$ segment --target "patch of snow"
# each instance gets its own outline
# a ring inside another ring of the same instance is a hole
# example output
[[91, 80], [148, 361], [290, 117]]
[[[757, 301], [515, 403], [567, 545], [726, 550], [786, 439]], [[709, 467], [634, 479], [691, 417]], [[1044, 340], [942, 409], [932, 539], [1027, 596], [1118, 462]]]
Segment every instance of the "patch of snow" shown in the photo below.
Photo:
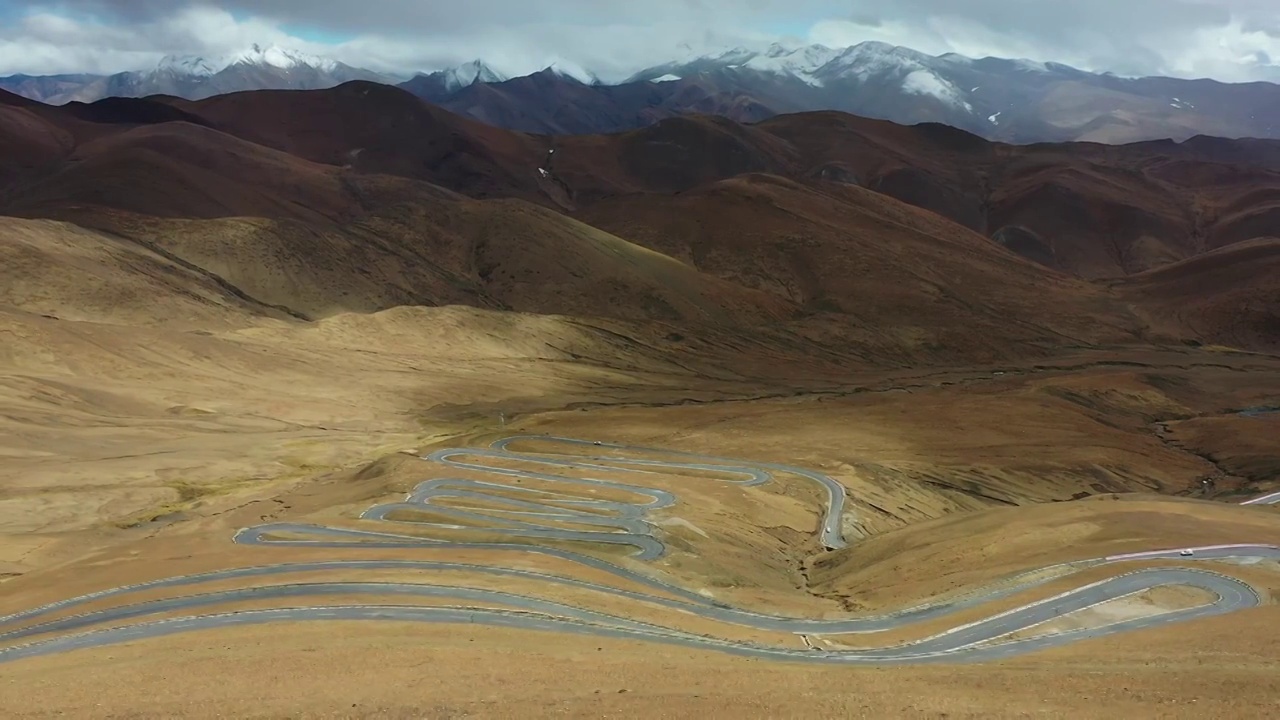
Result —
[[931, 96], [954, 106], [962, 108], [972, 113], [972, 106], [962, 98], [957, 88], [928, 69], [923, 68], [909, 73], [903, 81], [902, 88], [906, 93]]
[[686, 519], [678, 517], [671, 517], [661, 520], [654, 520], [654, 524], [662, 526], [677, 526], [686, 528], [706, 538], [710, 536], [702, 529]]
[[1002, 112], [1003, 111], [999, 111], [988, 117], [989, 122], [993, 124], [998, 124], [998, 119]]
[[653, 79], [650, 81], [656, 83], [661, 83], [677, 81], [681, 80], [683, 78], [669, 73]]
[[975, 92], [981, 88], [981, 86], [977, 86], [973, 88], [972, 88], [970, 92]]

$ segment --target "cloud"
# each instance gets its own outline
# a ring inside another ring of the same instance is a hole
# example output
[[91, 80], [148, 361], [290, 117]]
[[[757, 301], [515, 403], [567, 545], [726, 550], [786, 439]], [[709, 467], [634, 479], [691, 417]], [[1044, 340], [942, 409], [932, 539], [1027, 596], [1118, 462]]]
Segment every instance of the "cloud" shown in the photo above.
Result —
[[[218, 55], [236, 52], [253, 42], [282, 44], [376, 70], [406, 73], [451, 65], [481, 57], [509, 75], [530, 72], [557, 61], [585, 66], [611, 80], [682, 54], [682, 44], [695, 51], [795, 37], [839, 47], [874, 38], [936, 54], [945, 52], [1052, 60], [1090, 69], [1121, 73], [1217, 77], [1225, 80], [1280, 79], [1280, 9], [1275, 0], [892, 0], [648, 0], [641, 2], [579, 0], [223, 0], [215, 5], [184, 0], [58, 0], [56, 5], [0, 0], [0, 73], [105, 72], [143, 68], [169, 53]], [[313, 40], [338, 36], [346, 41], [327, 45]], [[21, 9], [16, 23], [7, 20], [14, 7]]]
[[[643, 66], [670, 59], [682, 43], [696, 48], [770, 41], [768, 33], [710, 31], [711, 22], [690, 22], [691, 18], [711, 17], [693, 0], [663, 0], [674, 12], [649, 14], [640, 10], [605, 14], [600, 4], [583, 0], [559, 0], [561, 7], [583, 12], [556, 15], [527, 9], [540, 3], [504, 3], [491, 0], [469, 0], [455, 5], [470, 8], [463, 13], [442, 13], [438, 2], [316, 2], [313, 15], [297, 10], [307, 5], [276, 0], [254, 3], [256, 14], [237, 13], [232, 2], [219, 8], [162, 0], [71, 0], [53, 9], [31, 8], [15, 23], [0, 23], [0, 75], [20, 73], [116, 72], [150, 67], [166, 54], [231, 55], [254, 43], [273, 43], [331, 57], [353, 65], [386, 72], [409, 73], [449, 66], [480, 57], [509, 75], [533, 72], [555, 62], [580, 63], [608, 79], [625, 77]], [[302, 39], [327, 32], [352, 38], [334, 45]], [[398, 6], [408, 13], [397, 22], [391, 10]], [[303, 28], [314, 32], [288, 31], [284, 28]]]
[[[254, 18], [237, 20], [228, 12], [193, 5], [172, 13], [132, 23], [112, 23], [71, 17], [43, 10], [31, 10], [12, 25], [0, 26], [0, 74], [23, 72], [30, 74], [73, 73], [77, 72], [106, 73], [142, 68], [154, 64], [165, 55], [239, 50], [255, 42], [275, 42], [291, 45], [303, 45], [274, 25]], [[328, 48], [314, 45], [307, 49], [324, 51]]]
[[[1229, 81], [1274, 78], [1280, 69], [1262, 60], [1280, 54], [1280, 4], [1270, 0], [1073, 0], [1069, 3], [1009, 0], [865, 0], [856, 3], [856, 12], [816, 24], [811, 33], [814, 40], [840, 46], [871, 37], [932, 53], [953, 52], [975, 56], [1025, 57], [1036, 60], [1061, 62], [1085, 69], [1131, 75], [1209, 76]], [[865, 22], [864, 17], [876, 18], [875, 27]]]

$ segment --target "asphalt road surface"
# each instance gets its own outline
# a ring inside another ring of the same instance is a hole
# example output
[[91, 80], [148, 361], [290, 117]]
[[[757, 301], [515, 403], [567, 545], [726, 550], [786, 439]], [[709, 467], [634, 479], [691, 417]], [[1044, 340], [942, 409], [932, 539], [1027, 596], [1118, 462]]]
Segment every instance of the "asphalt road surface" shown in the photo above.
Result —
[[[1177, 567], [1135, 570], [911, 643], [868, 650], [771, 646], [699, 635], [527, 595], [426, 582], [287, 582], [299, 573], [399, 570], [418, 573], [459, 572], [536, 581], [626, 599], [736, 626], [823, 637], [891, 630], [941, 618], [1098, 565], [1165, 558], [1186, 561], [1235, 558], [1280, 560], [1280, 547], [1254, 545], [1199, 547], [1193, 557], [1180, 556], [1180, 548], [1112, 556], [1057, 566], [1057, 573], [1031, 572], [995, 587], [976, 589], [961, 600], [927, 604], [890, 614], [819, 620], [775, 615], [736, 608], [646, 573], [576, 551], [536, 544], [549, 539], [560, 545], [609, 543], [628, 547], [634, 560], [659, 558], [666, 550], [646, 515], [679, 502], [675, 493], [642, 485], [645, 474], [695, 472], [687, 482], [727, 482], [754, 487], [788, 475], [819, 486], [826, 498], [817, 540], [829, 550], [844, 547], [843, 524], [852, 520], [843, 487], [828, 476], [804, 468], [545, 436], [516, 436], [482, 449], [446, 449], [423, 459], [487, 476], [490, 480], [443, 478], [422, 482], [403, 501], [370, 507], [361, 518], [389, 526], [387, 532], [279, 522], [240, 530], [233, 539], [238, 544], [355, 549], [397, 547], [431, 552], [464, 549], [510, 549], [564, 559], [653, 591], [645, 592], [530, 570], [432, 560], [338, 560], [258, 566], [163, 579], [89, 594], [0, 618], [0, 662], [199, 629], [274, 622], [314, 620], [387, 620], [478, 624], [657, 641], [765, 658], [856, 664], [953, 662], [993, 660], [1093, 637], [1225, 613], [1259, 605], [1259, 596], [1246, 584], [1218, 573]], [[1071, 612], [1168, 584], [1204, 588], [1217, 599], [1210, 604], [1098, 627], [1009, 642], [1008, 635]], [[235, 581], [260, 582], [266, 579], [287, 580], [278, 584], [225, 589], [67, 614], [78, 606], [149, 591]], [[371, 604], [299, 606], [172, 617], [235, 602], [369, 595]], [[462, 528], [478, 528], [495, 542], [462, 542], [430, 536], [433, 531]], [[512, 444], [535, 442], [542, 447], [557, 445], [598, 454], [514, 451]], [[448, 600], [449, 608], [387, 604], [395, 598]], [[634, 474], [636, 484], [590, 478], [591, 472]], [[1276, 503], [1280, 493], [1257, 500]]]

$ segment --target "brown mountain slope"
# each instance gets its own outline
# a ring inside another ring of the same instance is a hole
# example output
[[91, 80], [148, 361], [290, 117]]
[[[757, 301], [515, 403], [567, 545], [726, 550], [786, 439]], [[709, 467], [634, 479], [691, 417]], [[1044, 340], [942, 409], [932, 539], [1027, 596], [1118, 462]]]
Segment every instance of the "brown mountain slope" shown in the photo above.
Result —
[[1267, 238], [1238, 243], [1196, 257], [1133, 276], [1117, 283], [1116, 288], [1132, 301], [1156, 328], [1172, 335], [1225, 345], [1266, 350], [1272, 352], [1280, 351], [1280, 239]]
[[58, 162], [69, 152], [73, 140], [67, 133], [29, 108], [14, 104], [0, 104], [0, 198], [8, 187], [17, 183], [20, 178], [42, 172]]
[[1038, 266], [945, 219], [861, 188], [833, 183], [805, 185], [774, 176], [750, 174], [670, 197], [637, 194], [599, 202], [578, 213], [585, 221], [682, 260], [704, 272], [771, 293], [803, 307], [809, 314], [805, 332], [843, 322], [853, 329], [847, 337], [865, 349], [899, 357], [903, 362], [938, 360], [942, 355], [989, 360], [1035, 346], [1112, 341], [1129, 337], [1138, 325], [1101, 290]]
[[95, 322], [136, 327], [158, 325], [180, 328], [222, 328], [242, 325], [244, 316], [286, 317], [251, 298], [231, 293], [214, 278], [134, 242], [60, 222], [0, 217], [0, 307], [62, 320]]
[[400, 305], [462, 304], [544, 313], [709, 323], [749, 324], [787, 316], [794, 310], [786, 301], [701, 274], [687, 266], [551, 211], [515, 199], [478, 201], [415, 180], [360, 173], [315, 163], [204, 127], [178, 122], [128, 128], [81, 145], [57, 171], [17, 190], [2, 211], [11, 214], [69, 220], [106, 234], [51, 235], [54, 241], [93, 255], [103, 241], [165, 260], [212, 281], [226, 295], [221, 302], [242, 302], [272, 317], [282, 312], [307, 319], [343, 312], [372, 312]]
[[1144, 168], [1147, 174], [1177, 188], [1183, 195], [1191, 198], [1191, 211], [1195, 216], [1204, 249], [1211, 249], [1276, 233], [1280, 226], [1280, 170], [1250, 165], [1215, 163], [1197, 159], [1150, 161]]
[[[1271, 195], [1258, 193], [1259, 169], [1239, 166], [1239, 155], [1231, 145], [1224, 150], [1204, 143], [1152, 143], [1120, 148], [1083, 144], [1013, 146], [991, 143], [963, 131], [932, 124], [910, 127], [829, 112], [781, 116], [748, 127], [720, 118], [690, 117], [663, 121], [641, 131], [609, 136], [561, 138], [554, 168], [581, 207], [614, 194], [640, 191], [676, 192], [745, 172], [766, 172], [796, 179], [812, 177], [859, 185], [937, 213], [981, 233], [1042, 264], [1088, 278], [1121, 276], [1185, 258], [1214, 246], [1279, 232]], [[1238, 173], [1253, 174], [1252, 190], [1237, 182], [1205, 187], [1167, 170], [1173, 163], [1193, 163], [1225, 177]], [[1280, 189], [1280, 176], [1267, 175], [1264, 187]]]
[[[1222, 217], [1262, 218], [1244, 233], [1265, 231], [1270, 194], [1234, 196], [1236, 185], [1219, 181], [1233, 167], [1196, 159], [1198, 171], [1173, 171], [1167, 147], [1101, 152], [1090, 146], [1004, 147], [941, 125], [907, 127], [832, 113], [781, 117], [754, 127], [712, 117], [678, 118], [622, 135], [559, 138], [549, 178], [517, 188], [519, 163], [541, 164], [531, 137], [471, 126], [390, 87], [366, 97], [358, 83], [330, 91], [247, 93], [196, 103], [165, 100], [237, 135], [185, 122], [136, 123], [158, 115], [147, 108], [64, 121], [88, 126], [68, 162], [8, 194], [1, 212], [74, 221], [137, 242], [211, 273], [261, 304], [309, 317], [411, 304], [460, 303], [543, 312], [750, 326], [807, 311], [802, 332], [815, 341], [853, 342], [881, 356], [929, 362], [1131, 337], [1140, 325], [1102, 291], [1043, 271], [998, 247], [1090, 277], [1120, 274], [1192, 256], [1222, 224], [1194, 202], [1212, 189]], [[571, 190], [577, 217], [607, 232], [567, 221], [559, 214], [512, 202], [479, 203], [405, 175], [439, 176], [475, 196], [503, 186], [503, 193], [549, 200], [548, 185]], [[348, 141], [370, 142], [389, 174], [319, 162], [244, 139], [256, 133], [278, 146], [333, 162]], [[416, 129], [430, 130], [409, 154], [396, 156], [392, 141]], [[939, 217], [979, 230], [995, 227], [996, 244]], [[296, 101], [303, 103], [283, 127], [269, 124]], [[936, 212], [920, 212], [885, 198], [887, 194]], [[192, 224], [188, 218], [223, 219], [214, 225]], [[652, 257], [626, 240], [659, 252]]]
[[368, 313], [400, 306], [462, 305], [548, 314], [604, 317], [737, 327], [782, 319], [795, 312], [790, 302], [699, 273], [688, 266], [542, 208], [518, 201], [427, 200], [323, 229], [295, 220], [232, 218], [204, 220], [162, 219], [121, 212], [101, 213], [92, 220], [106, 232], [93, 232], [70, 224], [2, 218], [5, 304], [39, 314], [104, 322], [222, 326], [236, 323], [227, 313], [269, 318], [313, 319], [347, 312]]
[[[639, 82], [610, 86], [588, 85], [562, 77], [549, 69], [534, 74], [496, 83], [478, 82], [440, 98], [428, 90], [416, 93], [454, 113], [498, 127], [519, 131], [546, 134], [587, 134], [641, 128], [663, 119], [691, 113], [718, 115], [740, 122], [755, 122], [776, 114], [778, 110], [762, 103], [736, 87], [721, 87], [709, 77], [701, 76], [660, 83]], [[412, 81], [400, 86], [412, 89]], [[778, 106], [796, 110], [785, 103]]]
[[[1278, 233], [1272, 202], [1222, 187], [1210, 194], [1161, 169], [1179, 161], [1211, 166], [1222, 175], [1243, 164], [1280, 167], [1280, 143], [1193, 138], [1183, 143], [1152, 142], [1116, 147], [1084, 143], [1013, 146], [989, 142], [975, 135], [939, 124], [906, 126], [829, 111], [778, 116], [755, 125], [744, 125], [722, 117], [688, 116], [667, 119], [640, 130], [610, 135], [546, 138], [505, 131], [450, 114], [395, 88], [358, 82], [323, 91], [269, 91], [232, 94], [198, 102], [163, 100], [231, 134], [324, 164], [426, 180], [474, 197], [518, 197], [559, 208], [585, 207], [600, 199], [632, 192], [678, 192], [747, 172], [765, 172], [795, 179], [818, 177], [857, 184], [940, 214], [993, 239], [1037, 262], [1088, 278], [1118, 277], [1185, 258], [1214, 246]], [[542, 165], [550, 164], [551, 177], [541, 176]]]
[[1140, 181], [1124, 170], [1063, 157], [1059, 159], [1030, 159], [1006, 166], [1004, 182], [989, 197], [988, 225], [994, 229], [993, 239], [1030, 258], [1086, 278], [1104, 277], [1141, 271], [1190, 256], [1197, 250], [1186, 208], [1179, 206], [1177, 194], [1152, 182]]
[[689, 116], [664, 120], [649, 127], [616, 135], [557, 137], [557, 150], [552, 168], [554, 174], [572, 190], [574, 200], [580, 205], [588, 205], [598, 199], [623, 193], [642, 192], [668, 193], [685, 191], [703, 184], [751, 172], [790, 175], [803, 161], [795, 148], [785, 141], [755, 126], [740, 124], [717, 116]]
[[350, 82], [325, 91], [259, 91], [228, 94], [197, 102], [168, 100], [177, 106], [204, 119], [224, 131], [250, 141], [323, 164], [425, 180], [476, 197], [520, 197], [544, 199], [536, 169], [549, 146], [547, 142], [463, 118], [433, 106], [401, 90], [371, 82]]
[[28, 107], [41, 105], [41, 103], [23, 96], [4, 90], [0, 89], [0, 105], [16, 107]]
[[200, 126], [183, 123], [162, 123], [127, 128], [77, 146], [59, 169], [12, 192], [3, 211], [35, 217], [58, 217], [61, 210], [72, 207], [96, 206], [165, 217], [209, 218], [242, 215], [265, 217], [293, 217], [315, 221], [340, 217], [351, 203], [340, 182], [338, 169], [313, 163]]

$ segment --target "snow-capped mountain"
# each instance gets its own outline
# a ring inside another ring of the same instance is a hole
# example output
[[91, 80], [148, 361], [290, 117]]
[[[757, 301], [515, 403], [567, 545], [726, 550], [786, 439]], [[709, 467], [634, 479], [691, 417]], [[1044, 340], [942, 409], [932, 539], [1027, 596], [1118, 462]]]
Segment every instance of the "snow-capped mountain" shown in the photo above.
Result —
[[590, 85], [603, 85], [603, 81], [592, 71], [579, 64], [561, 59], [556, 59], [547, 65], [542, 72], [548, 72], [560, 77], [580, 83]]
[[[775, 43], [758, 47], [725, 47], [701, 53], [686, 45], [673, 49], [671, 61], [648, 68], [617, 84], [604, 83], [589, 68], [550, 56], [537, 73], [511, 79], [480, 60], [415, 76], [398, 86], [428, 101], [484, 122], [533, 133], [595, 133], [634, 129], [671, 116], [690, 113], [722, 114], [747, 123], [783, 113], [830, 109], [903, 123], [940, 122], [996, 140], [1019, 142], [1070, 140], [1118, 142], [1165, 138], [1184, 139], [1193, 135], [1280, 137], [1280, 86], [1266, 83], [1232, 84], [1164, 78], [1126, 78], [1083, 71], [1059, 63], [948, 54], [934, 56], [879, 41], [841, 48]], [[395, 79], [282, 47], [256, 45], [222, 57], [166, 57], [150, 70], [108, 76], [78, 75], [0, 77], [0, 88], [45, 102], [90, 101], [109, 96], [175, 95], [195, 99], [244, 89], [320, 89], [359, 79], [393, 84]]]
[[282, 69], [291, 69], [301, 67], [306, 67], [326, 72], [333, 72], [338, 70], [343, 64], [328, 58], [275, 46], [262, 46], [255, 44], [248, 49], [224, 59], [224, 69], [237, 65], [266, 66]]
[[308, 68], [323, 72], [336, 72], [342, 65], [331, 59], [273, 45], [254, 44], [241, 52], [221, 57], [208, 58], [201, 56], [180, 56], [172, 55], [162, 58], [154, 72], [210, 77], [238, 65], [274, 68], [284, 70], [299, 68]]
[[838, 55], [839, 51], [820, 45], [792, 48], [775, 43], [763, 50], [756, 51], [741, 47], [683, 61], [669, 63], [644, 70], [632, 76], [626, 82], [652, 80], [659, 77], [680, 77], [680, 73], [693, 74], [719, 68], [748, 70], [794, 77], [816, 86], [821, 86], [821, 82], [814, 75]]
[[1167, 78], [1126, 78], [1083, 71], [1058, 63], [1020, 59], [972, 58], [953, 53], [936, 56], [880, 42], [866, 42], [839, 50], [820, 45], [724, 49], [648, 68], [633, 75], [627, 82], [680, 79], [708, 86], [740, 88], [749, 98], [782, 113], [800, 110], [837, 110], [909, 124], [928, 121], [945, 123], [994, 139], [1019, 142], [1077, 139], [1113, 142], [1170, 137], [1181, 139], [1200, 133], [1239, 136], [1277, 137], [1280, 131], [1271, 119], [1280, 108], [1280, 86], [1259, 83], [1238, 85]]
[[477, 58], [474, 61], [441, 71], [445, 79], [445, 87], [452, 92], [477, 82], [488, 83], [495, 83], [504, 81], [508, 78], [490, 67]]
[[[1053, 74], [1052, 67], [1023, 61], [977, 60], [954, 54], [934, 57], [909, 48], [871, 41], [845, 48], [831, 48], [823, 45], [787, 46], [776, 43], [762, 49], [732, 48], [648, 68], [632, 76], [627, 82], [641, 82], [675, 78], [747, 86], [752, 97], [783, 112], [793, 109], [834, 109], [904, 122], [939, 121], [971, 129], [988, 129], [978, 123], [998, 112], [1007, 113], [1015, 100], [1008, 96], [1006, 81], [993, 77], [1011, 72], [1033, 70], [1042, 74]], [[992, 88], [980, 99], [973, 94], [984, 82]], [[1039, 80], [1024, 78], [1024, 83]], [[987, 102], [1001, 105], [990, 108]]]
[[424, 99], [433, 100], [442, 98], [477, 83], [488, 84], [505, 82], [508, 78], [480, 60], [477, 59], [467, 63], [429, 73], [420, 73], [409, 80], [398, 85], [403, 88]]
[[816, 86], [823, 86], [823, 79], [851, 74], [865, 78], [892, 67], [921, 68], [930, 57], [909, 49], [878, 42], [868, 42], [839, 50], [818, 44], [796, 47], [774, 43], [760, 50], [737, 47], [648, 68], [633, 75], [624, 82], [642, 81], [669, 74], [692, 74], [720, 70], [742, 70], [770, 74], [799, 79]]
[[[522, 93], [525, 85], [532, 93], [531, 97], [542, 95], [549, 103], [556, 93], [546, 91], [550, 87], [559, 83], [568, 86], [598, 86], [602, 84], [598, 77], [579, 65], [558, 60], [554, 61], [539, 72], [511, 80], [479, 59], [459, 66], [447, 68], [430, 73], [421, 73], [398, 86], [429, 102], [444, 104], [450, 101], [469, 102], [476, 88], [493, 85], [508, 87], [514, 82], [522, 86]], [[486, 98], [474, 102], [493, 102]]]
[[154, 72], [207, 77], [215, 74], [225, 68], [224, 64], [201, 57], [195, 56], [181, 56], [172, 55], [163, 57]]
[[197, 99], [230, 92], [264, 89], [323, 89], [353, 80], [392, 81], [388, 77], [329, 59], [273, 45], [255, 44], [239, 52], [219, 57], [189, 56], [165, 56], [151, 69], [105, 76], [90, 75], [0, 78], [0, 87], [45, 102], [57, 104], [73, 101], [89, 102], [111, 96], [138, 97], [161, 94]]
[[[646, 69], [632, 76], [628, 81], [643, 81], [661, 77], [680, 77], [717, 72], [758, 73], [786, 80], [797, 80], [815, 88], [894, 83], [904, 95], [932, 98], [950, 107], [968, 112], [974, 111], [967, 94], [954, 77], [971, 71], [976, 60], [955, 54], [933, 57], [908, 48], [872, 41], [841, 49], [834, 49], [817, 44], [792, 48], [776, 43], [761, 51], [739, 48], [695, 58], [681, 63], [669, 63]], [[1048, 72], [1047, 68], [1040, 64], [1038, 71]]]
[[839, 56], [839, 52], [825, 46], [816, 44], [796, 49], [790, 49], [775, 43], [762, 53], [757, 54], [739, 65], [744, 69], [788, 75], [817, 86], [821, 86], [822, 82], [817, 76], [818, 72]]

